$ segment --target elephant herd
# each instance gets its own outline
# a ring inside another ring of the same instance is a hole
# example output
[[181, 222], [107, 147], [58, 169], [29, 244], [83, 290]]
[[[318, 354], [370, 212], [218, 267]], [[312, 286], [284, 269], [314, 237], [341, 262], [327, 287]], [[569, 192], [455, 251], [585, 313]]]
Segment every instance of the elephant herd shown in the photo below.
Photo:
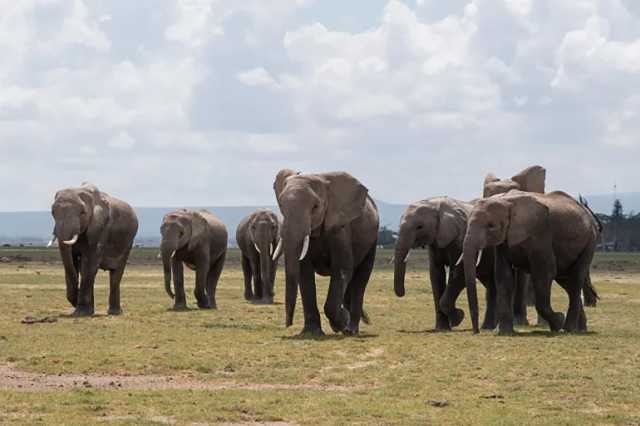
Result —
[[[447, 197], [435, 197], [410, 204], [401, 218], [394, 256], [394, 288], [397, 296], [404, 296], [406, 263], [412, 248], [427, 248], [437, 330], [448, 330], [460, 324], [465, 312], [455, 306], [457, 297], [466, 288], [473, 333], [479, 332], [476, 278], [486, 287], [486, 310], [481, 328], [512, 335], [515, 325], [526, 324], [526, 301], [533, 298], [540, 321], [546, 321], [552, 331], [584, 332], [588, 328], [583, 304], [595, 305], [598, 296], [591, 283], [589, 269], [602, 225], [590, 209], [564, 192], [544, 193], [546, 170], [539, 166], [532, 166], [509, 179], [500, 180], [491, 174], [485, 179], [483, 198], [466, 202]], [[282, 219], [269, 209], [258, 209], [241, 221], [236, 230], [236, 240], [241, 252], [245, 299], [257, 303], [273, 303], [275, 275], [280, 255], [284, 254], [286, 326], [292, 325], [298, 291], [301, 295], [304, 320], [303, 335], [323, 335], [316, 293], [316, 274], [329, 277], [329, 287], [323, 310], [333, 332], [351, 335], [358, 334], [360, 321], [369, 322], [363, 307], [365, 290], [374, 265], [379, 223], [378, 210], [366, 187], [350, 174], [343, 172], [308, 174], [285, 169], [278, 172], [273, 186]], [[129, 205], [87, 183], [57, 192], [52, 208], [55, 225], [52, 243], [56, 238], [64, 266], [68, 301], [75, 307], [74, 315], [83, 316], [94, 314], [93, 286], [98, 268], [110, 271], [109, 314], [120, 315], [120, 283], [138, 226], [136, 215]], [[174, 310], [187, 309], [183, 273], [184, 265], [195, 271], [195, 298], [200, 309], [216, 309], [216, 287], [225, 262], [228, 235], [224, 224], [210, 212], [181, 209], [165, 215], [160, 228], [161, 236], [160, 255], [163, 265], [165, 290], [174, 300]], [[551, 310], [550, 287], [554, 279], [570, 297], [567, 315]]]

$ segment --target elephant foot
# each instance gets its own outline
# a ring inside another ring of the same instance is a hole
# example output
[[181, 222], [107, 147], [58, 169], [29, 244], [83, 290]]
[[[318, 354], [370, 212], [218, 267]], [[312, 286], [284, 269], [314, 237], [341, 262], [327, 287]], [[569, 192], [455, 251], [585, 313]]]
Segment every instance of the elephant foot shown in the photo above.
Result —
[[519, 315], [514, 315], [514, 325], [519, 326], [529, 326], [529, 323], [526, 314], [517, 314]]
[[554, 332], [558, 332], [563, 326], [565, 322], [565, 318], [564, 314], [555, 312], [557, 313], [553, 313], [552, 320], [549, 324], [550, 330]]
[[481, 329], [486, 330], [495, 330], [497, 326], [497, 324], [495, 320], [485, 320], [482, 325], [481, 328]]
[[449, 323], [450, 327], [453, 328], [458, 326], [463, 320], [465, 316], [464, 311], [460, 309], [456, 308], [448, 315]]
[[258, 305], [266, 305], [273, 304], [273, 298], [271, 297], [265, 297], [267, 298], [253, 299], [251, 303]]
[[245, 300], [248, 301], [252, 301], [254, 300], [254, 296], [252, 292], [245, 292], [244, 295]]
[[435, 326], [434, 331], [441, 332], [446, 332], [451, 331], [451, 328], [448, 322], [441, 322], [437, 321]]
[[109, 307], [107, 313], [109, 315], [115, 315], [113, 316], [121, 315], [123, 312], [120, 306], [116, 307]]
[[295, 337], [303, 339], [308, 338], [316, 338], [320, 337], [325, 336], [325, 335], [320, 326], [313, 327], [309, 327], [305, 326], [303, 330]]
[[211, 309], [215, 309], [215, 306], [213, 305], [207, 300], [208, 301], [197, 301], [197, 305], [199, 309], [203, 309], [207, 310]]
[[543, 328], [549, 327], [549, 323], [540, 315], [538, 314], [537, 320], [536, 327], [545, 327]]
[[515, 332], [512, 321], [501, 321], [498, 325], [497, 329], [496, 330], [496, 334], [502, 336], [511, 336], [515, 335]]
[[172, 309], [175, 311], [187, 311], [189, 310], [186, 303], [175, 303]]
[[81, 306], [77, 306], [72, 314], [73, 317], [88, 317], [93, 315], [94, 313], [94, 308], [92, 307]]
[[343, 335], [348, 336], [357, 336], [359, 333], [359, 326], [355, 324], [350, 324], [349, 326], [342, 331]]
[[336, 320], [329, 318], [329, 322], [332, 329], [335, 333], [339, 333], [345, 330], [350, 322], [350, 316], [349, 312], [345, 309], [341, 308], [338, 314], [338, 319]]

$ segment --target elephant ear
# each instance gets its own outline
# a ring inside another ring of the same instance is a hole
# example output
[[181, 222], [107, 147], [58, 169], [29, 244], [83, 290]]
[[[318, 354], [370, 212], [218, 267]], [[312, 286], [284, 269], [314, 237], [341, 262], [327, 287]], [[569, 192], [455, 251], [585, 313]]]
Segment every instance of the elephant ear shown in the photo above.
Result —
[[487, 188], [489, 184], [499, 181], [500, 179], [496, 177], [493, 173], [488, 173], [490, 174], [487, 174], [484, 180], [483, 187], [483, 197], [487, 197], [489, 193]]
[[343, 172], [321, 174], [323, 179], [327, 181], [327, 206], [324, 223], [325, 230], [330, 232], [343, 226], [351, 222], [362, 214], [369, 190], [350, 174]]
[[546, 169], [538, 165], [534, 165], [523, 170], [519, 173], [511, 178], [514, 181], [520, 185], [520, 189], [523, 191], [539, 193], [544, 193], [545, 189]]
[[531, 195], [520, 195], [509, 199], [510, 206], [509, 217], [509, 223], [507, 233], [507, 242], [509, 246], [515, 246], [523, 242], [533, 236], [538, 236], [545, 232], [548, 227], [549, 212], [548, 207]]
[[280, 194], [284, 188], [286, 179], [291, 176], [300, 175], [300, 172], [290, 169], [281, 169], [277, 174], [273, 186], [276, 198], [279, 204], [279, 200]]
[[87, 206], [88, 212], [91, 216], [88, 232], [90, 241], [91, 240], [98, 236], [103, 230], [110, 218], [110, 204], [108, 198], [104, 193], [100, 192], [96, 186], [92, 184], [84, 182], [81, 186], [78, 194], [79, 196]]
[[188, 245], [188, 250], [191, 251], [195, 250], [202, 242], [206, 240], [207, 231], [208, 225], [206, 220], [202, 213], [194, 210], [191, 214], [191, 234]]
[[440, 202], [439, 215], [439, 223], [436, 240], [438, 247], [443, 248], [447, 247], [456, 239], [464, 237], [466, 226], [466, 221], [467, 213], [460, 207], [454, 205], [447, 201]]

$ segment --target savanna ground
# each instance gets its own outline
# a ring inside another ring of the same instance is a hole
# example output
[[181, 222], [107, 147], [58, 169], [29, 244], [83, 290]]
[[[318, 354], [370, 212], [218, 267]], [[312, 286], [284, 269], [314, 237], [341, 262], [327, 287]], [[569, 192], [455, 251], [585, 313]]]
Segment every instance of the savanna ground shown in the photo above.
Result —
[[[389, 251], [381, 251], [364, 301], [373, 324], [361, 326], [361, 336], [348, 339], [332, 334], [327, 323], [323, 324], [327, 337], [312, 341], [293, 338], [302, 328], [302, 308], [298, 299], [295, 325], [284, 329], [283, 271], [278, 271], [276, 305], [256, 306], [242, 299], [242, 278], [236, 250], [231, 252], [218, 288], [218, 311], [170, 312], [171, 301], [163, 291], [162, 272], [153, 249], [136, 250], [124, 278], [122, 289], [124, 316], [106, 317], [107, 273], [100, 272], [96, 286], [96, 317], [77, 319], [66, 316], [71, 310], [65, 299], [63, 272], [55, 250], [2, 248], [0, 256], [12, 262], [0, 264], [0, 423], [51, 424], [366, 424], [640, 424], [640, 254], [598, 254], [593, 269], [594, 284], [602, 296], [597, 308], [587, 310], [590, 333], [583, 335], [553, 334], [542, 328], [523, 327], [516, 337], [499, 337], [488, 331], [473, 337], [467, 318], [458, 330], [446, 334], [431, 332], [434, 322], [432, 295], [426, 280], [425, 252], [414, 253], [407, 276], [407, 295], [401, 300], [393, 294]], [[565, 294], [555, 284], [553, 303], [557, 310], [566, 308]], [[188, 302], [194, 307], [192, 273], [188, 275]], [[27, 316], [55, 321], [31, 324], [21, 323]], [[319, 279], [319, 300], [324, 301], [327, 280]], [[463, 295], [458, 304], [466, 310], [466, 299]], [[535, 313], [530, 308], [529, 320], [535, 323]]]

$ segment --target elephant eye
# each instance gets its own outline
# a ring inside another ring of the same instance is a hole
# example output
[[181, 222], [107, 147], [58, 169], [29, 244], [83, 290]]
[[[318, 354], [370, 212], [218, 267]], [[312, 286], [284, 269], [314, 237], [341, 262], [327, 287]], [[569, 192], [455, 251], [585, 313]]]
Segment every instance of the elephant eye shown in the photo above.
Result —
[[494, 223], [490, 222], [489, 224], [488, 222], [488, 228], [492, 229], [496, 228], [496, 225]]
[[417, 231], [418, 230], [422, 230], [423, 229], [423, 225], [420, 225], [416, 226]]

